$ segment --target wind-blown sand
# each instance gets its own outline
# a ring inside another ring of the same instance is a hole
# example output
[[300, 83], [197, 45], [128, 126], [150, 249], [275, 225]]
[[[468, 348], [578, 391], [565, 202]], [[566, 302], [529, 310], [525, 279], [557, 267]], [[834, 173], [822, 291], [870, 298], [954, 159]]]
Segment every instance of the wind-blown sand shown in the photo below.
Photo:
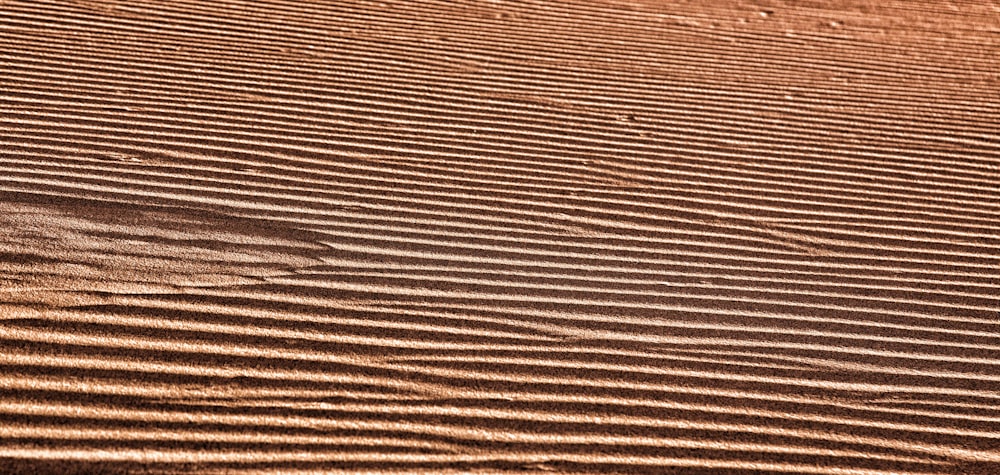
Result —
[[5, 0], [0, 9], [0, 473], [411, 471], [422, 472], [818, 473], [1000, 473], [1000, 5], [995, 1], [822, 2], [668, 1], [129, 1]]

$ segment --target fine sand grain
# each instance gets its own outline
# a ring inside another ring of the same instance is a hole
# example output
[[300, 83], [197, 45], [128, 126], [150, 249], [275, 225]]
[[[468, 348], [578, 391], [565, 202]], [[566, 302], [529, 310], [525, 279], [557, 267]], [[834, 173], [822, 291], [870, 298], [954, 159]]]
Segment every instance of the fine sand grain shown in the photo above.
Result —
[[654, 0], [156, 1], [0, 0], [0, 473], [266, 473], [401, 472], [812, 473], [821, 474], [1000, 473], [1000, 7], [996, 1], [658, 1]]

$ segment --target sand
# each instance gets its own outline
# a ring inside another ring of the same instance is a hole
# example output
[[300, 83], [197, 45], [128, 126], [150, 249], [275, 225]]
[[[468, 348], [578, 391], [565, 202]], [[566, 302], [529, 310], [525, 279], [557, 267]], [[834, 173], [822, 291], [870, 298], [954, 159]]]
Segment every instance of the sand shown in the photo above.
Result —
[[445, 1], [132, 1], [0, 0], [0, 473], [497, 473], [1000, 473], [1000, 5], [995, 1]]

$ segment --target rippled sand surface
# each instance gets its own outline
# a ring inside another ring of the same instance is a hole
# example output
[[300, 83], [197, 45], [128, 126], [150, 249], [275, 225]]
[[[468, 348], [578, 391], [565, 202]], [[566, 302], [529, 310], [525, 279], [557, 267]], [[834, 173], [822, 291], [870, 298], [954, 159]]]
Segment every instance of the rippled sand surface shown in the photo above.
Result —
[[366, 472], [1000, 474], [1000, 5], [995, 1], [449, 1], [112, 1], [0, 0], [0, 473], [303, 473]]

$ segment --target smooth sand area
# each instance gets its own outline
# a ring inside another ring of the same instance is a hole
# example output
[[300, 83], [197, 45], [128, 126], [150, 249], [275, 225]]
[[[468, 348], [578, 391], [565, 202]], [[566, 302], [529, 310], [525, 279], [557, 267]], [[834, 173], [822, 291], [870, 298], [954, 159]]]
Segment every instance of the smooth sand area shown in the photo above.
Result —
[[570, 473], [999, 474], [1000, 463], [1000, 4], [995, 1], [668, 1], [664, 0], [156, 1], [0, 0], [0, 473]]

